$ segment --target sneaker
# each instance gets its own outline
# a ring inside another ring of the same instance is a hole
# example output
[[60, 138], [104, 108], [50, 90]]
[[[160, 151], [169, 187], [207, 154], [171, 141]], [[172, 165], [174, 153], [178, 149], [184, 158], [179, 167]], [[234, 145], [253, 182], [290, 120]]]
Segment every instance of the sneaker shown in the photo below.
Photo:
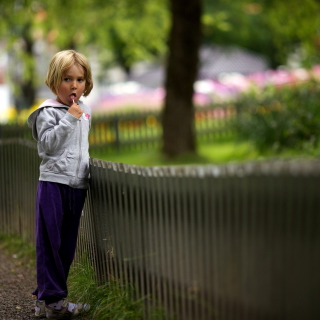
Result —
[[46, 317], [45, 302], [46, 301], [42, 301], [36, 300], [35, 308], [34, 309], [35, 313], [35, 317], [38, 318], [44, 318]]
[[88, 311], [90, 308], [90, 306], [86, 304], [80, 303], [74, 304], [74, 307], [72, 311], [69, 311], [68, 307], [69, 303], [65, 298], [62, 304], [61, 309], [58, 309], [58, 310], [47, 305], [45, 305], [46, 314], [46, 318], [49, 319], [69, 319], [76, 316], [85, 311]]

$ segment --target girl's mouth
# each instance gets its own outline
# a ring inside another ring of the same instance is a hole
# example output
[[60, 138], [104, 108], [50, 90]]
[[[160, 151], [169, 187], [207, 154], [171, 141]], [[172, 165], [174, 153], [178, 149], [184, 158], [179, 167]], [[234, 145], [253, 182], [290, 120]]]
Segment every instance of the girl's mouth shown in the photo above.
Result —
[[69, 96], [70, 102], [73, 102], [76, 98], [76, 94], [72, 94]]

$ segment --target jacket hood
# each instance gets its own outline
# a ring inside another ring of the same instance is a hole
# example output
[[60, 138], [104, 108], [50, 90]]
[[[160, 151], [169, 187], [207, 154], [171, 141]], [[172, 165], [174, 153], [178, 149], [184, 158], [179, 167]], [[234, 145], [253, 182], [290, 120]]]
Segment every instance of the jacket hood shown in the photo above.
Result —
[[[51, 99], [47, 99], [34, 111], [30, 114], [27, 120], [27, 123], [30, 128], [32, 128], [32, 135], [35, 140], [39, 139], [38, 138], [36, 127], [36, 119], [40, 110], [46, 107], [64, 108], [68, 109], [70, 107], [65, 105], [64, 105], [55, 100]], [[81, 104], [83, 103], [79, 100], [78, 103]]]

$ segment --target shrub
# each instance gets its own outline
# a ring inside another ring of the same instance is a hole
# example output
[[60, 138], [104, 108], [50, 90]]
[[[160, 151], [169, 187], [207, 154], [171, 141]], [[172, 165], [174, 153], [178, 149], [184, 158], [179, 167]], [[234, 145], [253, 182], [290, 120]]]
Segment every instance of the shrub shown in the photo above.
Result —
[[320, 100], [319, 81], [312, 80], [307, 82], [303, 83], [278, 87], [265, 87], [262, 92], [254, 91], [243, 94], [236, 103], [238, 114], [237, 120], [235, 125], [239, 137], [246, 140], [251, 140], [256, 147], [261, 151], [272, 149], [272, 151], [281, 151], [285, 149], [312, 149], [318, 146], [319, 142], [320, 118], [320, 108], [319, 104]]

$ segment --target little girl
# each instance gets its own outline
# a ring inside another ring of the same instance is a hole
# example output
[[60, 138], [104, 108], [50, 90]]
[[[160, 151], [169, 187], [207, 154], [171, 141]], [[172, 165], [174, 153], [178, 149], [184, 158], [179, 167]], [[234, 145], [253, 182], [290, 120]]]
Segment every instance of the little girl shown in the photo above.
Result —
[[36, 232], [37, 288], [33, 293], [37, 298], [35, 310], [35, 317], [45, 317], [49, 319], [58, 319], [76, 315], [82, 311], [88, 309], [88, 305], [80, 303], [76, 304], [67, 301], [67, 279], [70, 267], [74, 257], [77, 239], [79, 223], [85, 200], [89, 181], [89, 168], [88, 137], [91, 121], [91, 109], [80, 100], [81, 95], [88, 96], [92, 89], [93, 85], [90, 65], [85, 56], [72, 50], [57, 52], [51, 60], [45, 82], [52, 92], [57, 96], [56, 100], [47, 100], [38, 107], [28, 118], [28, 124], [37, 143], [39, 156], [42, 160], [40, 167], [40, 174], [36, 200]]

